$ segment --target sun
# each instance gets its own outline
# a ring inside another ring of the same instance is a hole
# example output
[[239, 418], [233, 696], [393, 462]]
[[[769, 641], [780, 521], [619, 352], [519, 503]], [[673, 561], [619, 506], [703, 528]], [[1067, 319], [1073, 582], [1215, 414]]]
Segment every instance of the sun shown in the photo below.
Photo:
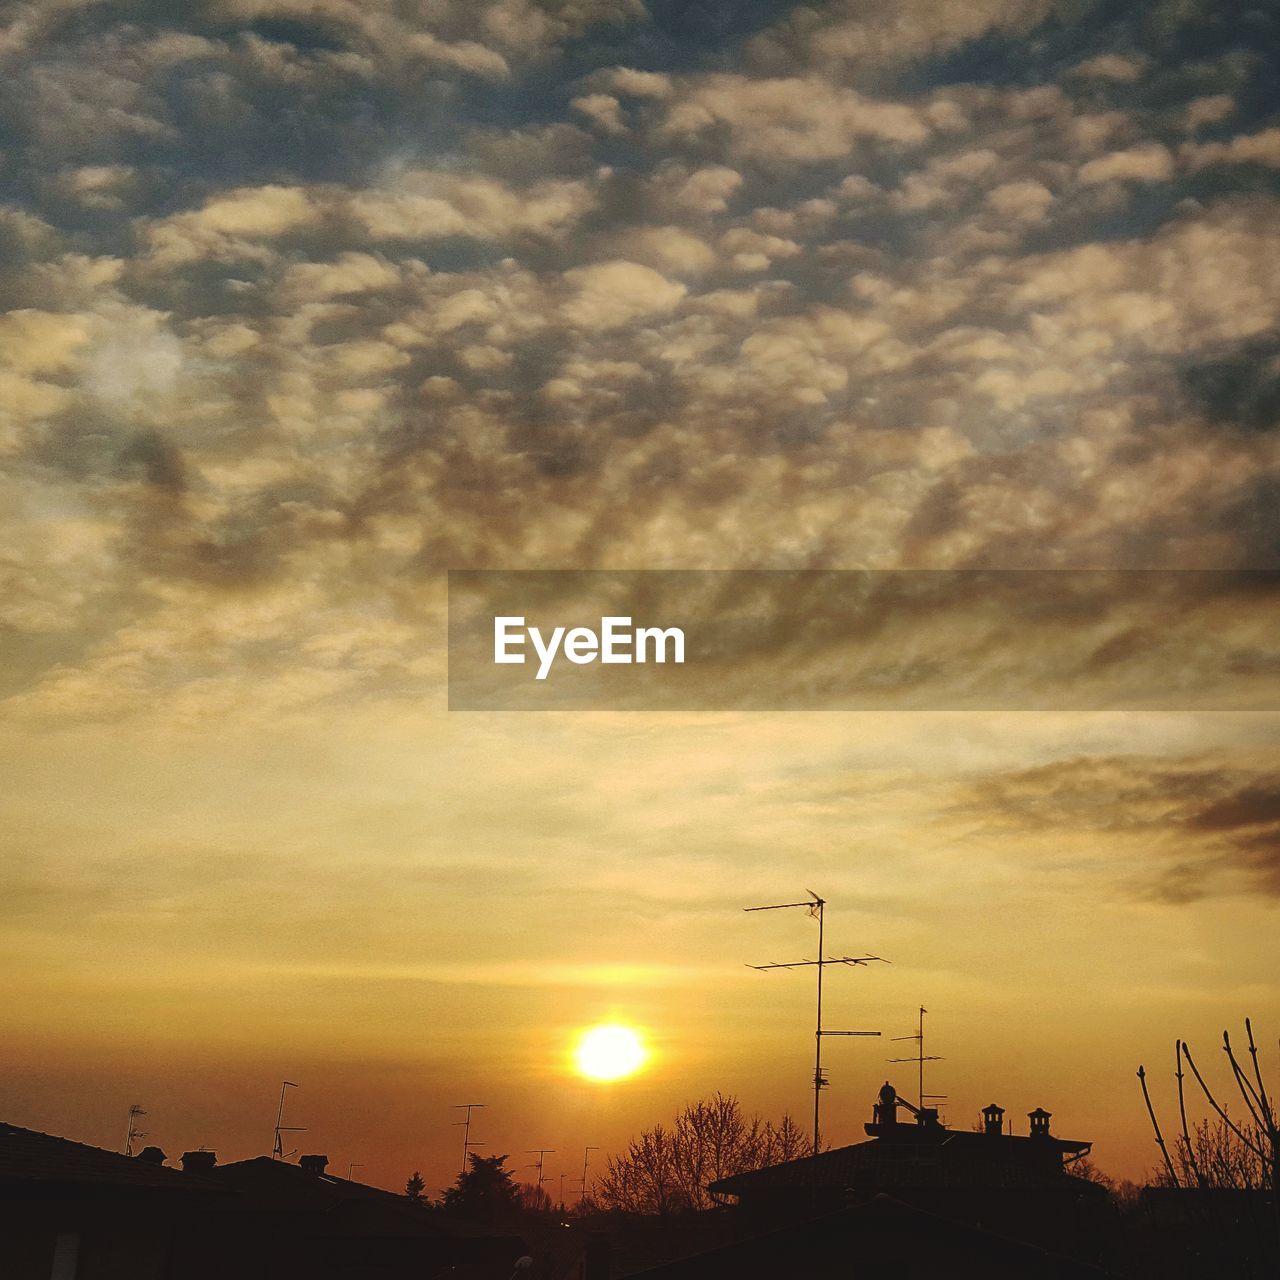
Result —
[[574, 1062], [579, 1073], [590, 1080], [611, 1081], [623, 1079], [634, 1074], [643, 1067], [649, 1055], [639, 1034], [632, 1028], [619, 1024], [601, 1024], [584, 1031], [574, 1049]]

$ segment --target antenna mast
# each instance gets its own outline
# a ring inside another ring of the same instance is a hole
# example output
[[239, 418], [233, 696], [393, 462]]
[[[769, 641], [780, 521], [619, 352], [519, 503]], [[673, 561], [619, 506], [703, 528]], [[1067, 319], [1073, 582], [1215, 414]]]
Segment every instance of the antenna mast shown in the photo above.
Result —
[[825, 900], [808, 889], [809, 900], [805, 901], [746, 908], [746, 912], [753, 912], [795, 908], [805, 908], [818, 922], [818, 959], [747, 966], [759, 971], [813, 967], [817, 970], [817, 1002], [815, 1037], [813, 1152], [815, 1158], [820, 1152], [820, 1112], [821, 1090], [829, 1085], [822, 1069], [822, 1041], [824, 1036], [881, 1036], [881, 1031], [825, 1030], [822, 1022], [823, 974], [825, 967], [832, 965], [860, 966], [875, 962], [889, 963], [882, 958], [875, 955], [826, 957], [824, 953], [824, 922]]
[[536, 1154], [540, 1157], [536, 1163], [529, 1166], [538, 1170], [536, 1189], [539, 1194], [535, 1198], [536, 1205], [540, 1207], [540, 1196], [544, 1180], [544, 1170], [545, 1154], [555, 1153], [555, 1149], [529, 1149], [526, 1154]]
[[587, 1176], [589, 1160], [589, 1154], [600, 1149], [598, 1146], [587, 1146], [584, 1150], [584, 1155], [583, 1170], [581, 1180], [581, 1190], [579, 1203], [580, 1207], [585, 1199], [587, 1183]]
[[147, 1132], [137, 1128], [137, 1121], [147, 1113], [140, 1104], [135, 1103], [130, 1106], [128, 1114], [128, 1123], [126, 1143], [124, 1154], [129, 1157], [134, 1155], [133, 1146], [134, 1140], [148, 1136]]
[[278, 1108], [277, 1119], [275, 1124], [273, 1145], [271, 1159], [285, 1159], [295, 1151], [284, 1152], [282, 1135], [285, 1133], [302, 1132], [306, 1131], [305, 1127], [291, 1126], [284, 1126], [283, 1120], [286, 1090], [290, 1087], [300, 1087], [296, 1082], [282, 1081]]
[[941, 1061], [946, 1059], [935, 1055], [926, 1055], [924, 1049], [924, 1017], [927, 1011], [922, 1005], [919, 1009], [918, 1031], [910, 1036], [891, 1037], [895, 1041], [916, 1041], [918, 1048], [917, 1055], [907, 1058], [891, 1058], [886, 1061], [893, 1063], [902, 1063], [913, 1062], [918, 1064], [918, 1106], [923, 1110], [927, 1099], [934, 1101], [944, 1101], [948, 1095], [942, 1094], [926, 1094], [924, 1087], [924, 1063], [928, 1061]]
[[464, 1126], [464, 1142], [462, 1152], [462, 1161], [460, 1175], [465, 1175], [467, 1158], [471, 1148], [486, 1145], [482, 1142], [469, 1140], [469, 1134], [472, 1110], [485, 1108], [487, 1104], [474, 1103], [454, 1104], [453, 1109], [463, 1109], [465, 1113], [465, 1119], [454, 1123], [454, 1127]]

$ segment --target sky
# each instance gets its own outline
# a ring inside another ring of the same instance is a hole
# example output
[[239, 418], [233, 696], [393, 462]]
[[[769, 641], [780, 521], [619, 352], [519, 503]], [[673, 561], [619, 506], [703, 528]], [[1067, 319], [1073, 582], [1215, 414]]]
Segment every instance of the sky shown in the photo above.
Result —
[[[1156, 1159], [1133, 1073], [1143, 1061], [1168, 1106], [1175, 1036], [1217, 1068], [1220, 1032], [1251, 1014], [1269, 1045], [1280, 1027], [1274, 939], [1280, 902], [1280, 759], [1275, 711], [1182, 706], [1151, 622], [1130, 617], [1109, 636], [1148, 705], [934, 710], [448, 711], [447, 569], [1209, 570], [1235, 573], [1200, 609], [1231, 673], [1263, 682], [1277, 671], [1273, 634], [1246, 571], [1280, 568], [1280, 18], [1269, 8], [1180, 0], [915, 0], [717, 5], [655, 0], [41, 0], [0, 9], [0, 965], [0, 1114], [9, 1122], [118, 1147], [134, 1101], [169, 1156], [206, 1144], [227, 1159], [267, 1152], [282, 1078], [302, 1146], [392, 1188], [418, 1167], [436, 1190], [458, 1170], [457, 1103], [485, 1102], [472, 1135], [520, 1169], [544, 1146], [551, 1180], [718, 1088], [768, 1116], [809, 1114], [811, 978], [746, 966], [814, 954], [814, 924], [802, 912], [744, 916], [742, 907], [823, 894], [830, 946], [892, 961], [831, 976], [827, 1018], [885, 1035], [828, 1044], [827, 1139], [856, 1141], [879, 1085], [927, 1005], [932, 1086], [960, 1128], [993, 1099], [1018, 1117], [1041, 1105], [1111, 1173], [1138, 1178]], [[638, 1026], [653, 1056], [635, 1079], [603, 1087], [568, 1068], [573, 1036], [601, 1019]], [[972, 658], [974, 637], [943, 616], [924, 622], [934, 652]], [[1004, 640], [1044, 666], [1053, 627], [1015, 625]]]

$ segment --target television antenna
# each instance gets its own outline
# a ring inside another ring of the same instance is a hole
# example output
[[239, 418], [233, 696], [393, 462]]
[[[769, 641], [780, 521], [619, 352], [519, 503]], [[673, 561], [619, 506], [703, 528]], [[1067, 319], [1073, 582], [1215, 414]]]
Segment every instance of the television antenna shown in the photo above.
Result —
[[290, 1126], [284, 1126], [283, 1121], [286, 1091], [290, 1087], [296, 1088], [300, 1087], [297, 1083], [284, 1080], [281, 1086], [277, 1117], [274, 1130], [274, 1139], [271, 1160], [286, 1159], [296, 1153], [296, 1148], [288, 1152], [284, 1151], [282, 1135], [286, 1133], [302, 1132], [306, 1131], [306, 1127]]
[[913, 1062], [918, 1064], [918, 1105], [921, 1110], [926, 1107], [926, 1100], [933, 1102], [946, 1100], [947, 1094], [927, 1094], [924, 1089], [924, 1063], [945, 1060], [943, 1057], [925, 1054], [924, 1017], [927, 1011], [922, 1005], [919, 1009], [918, 1029], [916, 1033], [907, 1036], [891, 1037], [895, 1041], [915, 1041], [917, 1045], [917, 1054], [911, 1057], [887, 1059], [892, 1063], [902, 1063]]
[[780, 962], [747, 966], [760, 971], [814, 967], [817, 972], [817, 1004], [815, 1035], [813, 1154], [816, 1158], [820, 1151], [820, 1114], [821, 1090], [830, 1084], [822, 1069], [822, 1041], [825, 1036], [881, 1036], [881, 1031], [849, 1030], [824, 1030], [822, 1018], [823, 978], [824, 969], [829, 965], [862, 966], [874, 962], [889, 963], [881, 957], [875, 955], [826, 957], [824, 953], [824, 922], [825, 900], [808, 889], [809, 899], [804, 901], [745, 908], [746, 913], [805, 907], [811, 917], [818, 921], [818, 958], [814, 960], [805, 959], [794, 962]]
[[354, 1169], [358, 1167], [364, 1167], [364, 1162], [349, 1162], [348, 1169], [347, 1180], [351, 1182]]
[[600, 1149], [598, 1146], [587, 1146], [584, 1150], [583, 1172], [580, 1180], [581, 1184], [581, 1189], [579, 1202], [580, 1206], [585, 1199], [587, 1181], [587, 1176], [589, 1160], [589, 1154]]
[[[538, 1171], [536, 1187], [537, 1191], [541, 1193], [544, 1180], [544, 1171], [545, 1155], [555, 1153], [555, 1149], [532, 1149], [525, 1152], [529, 1154], [537, 1154], [539, 1157], [538, 1161], [528, 1166], [530, 1168], [536, 1168]], [[540, 1195], [536, 1198], [540, 1204]]]
[[128, 1114], [128, 1123], [126, 1145], [124, 1152], [125, 1156], [134, 1156], [133, 1146], [134, 1140], [148, 1136], [147, 1132], [139, 1129], [136, 1124], [140, 1118], [148, 1114], [140, 1104], [135, 1103], [130, 1106]]
[[486, 1145], [482, 1142], [469, 1140], [469, 1133], [473, 1109], [483, 1109], [488, 1104], [472, 1103], [466, 1104], [454, 1104], [453, 1109], [463, 1109], [465, 1113], [465, 1119], [454, 1123], [454, 1127], [464, 1126], [464, 1139], [462, 1155], [461, 1175], [465, 1175], [467, 1159], [471, 1148]]

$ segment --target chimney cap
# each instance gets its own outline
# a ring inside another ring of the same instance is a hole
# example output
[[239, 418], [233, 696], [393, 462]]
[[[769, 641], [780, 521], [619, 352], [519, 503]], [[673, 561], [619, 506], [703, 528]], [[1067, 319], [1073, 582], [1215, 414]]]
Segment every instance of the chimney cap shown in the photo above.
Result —
[[324, 1174], [328, 1163], [328, 1155], [318, 1154], [307, 1154], [299, 1157], [299, 1167], [307, 1172], [319, 1175]]
[[187, 1172], [203, 1172], [211, 1170], [216, 1166], [217, 1161], [216, 1152], [203, 1149], [185, 1152], [181, 1156], [182, 1168]]
[[149, 1145], [137, 1154], [136, 1159], [146, 1164], [158, 1166], [164, 1165], [167, 1158], [165, 1153], [159, 1146]]

